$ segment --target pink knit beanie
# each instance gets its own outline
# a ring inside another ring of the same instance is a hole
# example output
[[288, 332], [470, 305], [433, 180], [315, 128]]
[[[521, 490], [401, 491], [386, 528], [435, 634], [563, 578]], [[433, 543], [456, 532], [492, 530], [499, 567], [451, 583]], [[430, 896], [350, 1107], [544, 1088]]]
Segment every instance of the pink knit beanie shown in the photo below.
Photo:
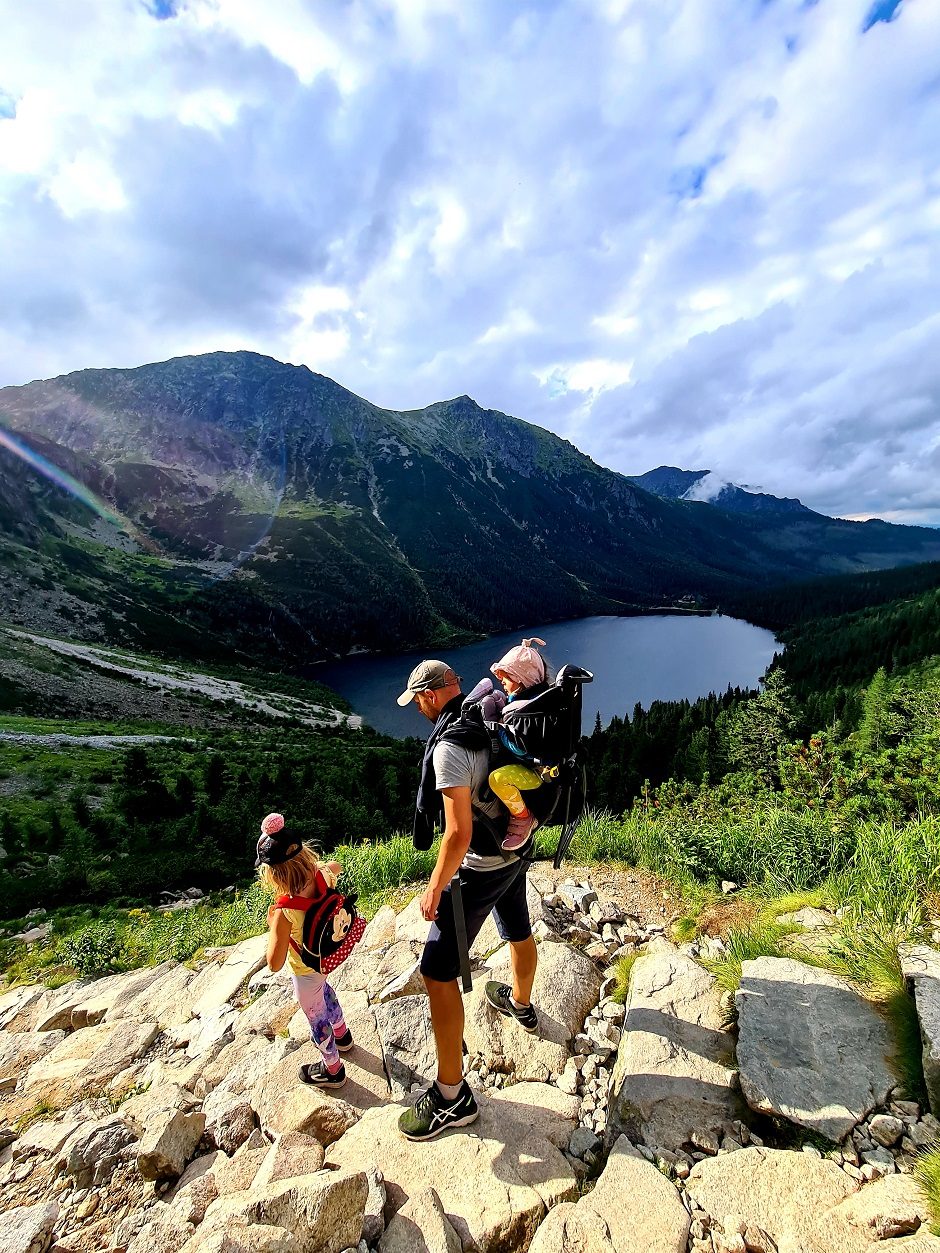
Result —
[[544, 659], [532, 645], [536, 644], [545, 647], [545, 641], [537, 637], [522, 640], [522, 644], [511, 649], [489, 669], [497, 676], [501, 673], [506, 674], [523, 688], [528, 688], [544, 681], [546, 672]]

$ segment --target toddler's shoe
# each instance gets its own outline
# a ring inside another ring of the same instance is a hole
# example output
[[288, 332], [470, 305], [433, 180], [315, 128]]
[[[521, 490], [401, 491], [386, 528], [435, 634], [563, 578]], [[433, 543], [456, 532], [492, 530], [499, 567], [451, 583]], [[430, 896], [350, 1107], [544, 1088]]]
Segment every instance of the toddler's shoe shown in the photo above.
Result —
[[343, 1053], [350, 1051], [354, 1045], [354, 1041], [350, 1029], [347, 1027], [346, 1031], [340, 1035], [334, 1035], [334, 1041], [338, 1050]]
[[299, 1076], [302, 1082], [321, 1088], [330, 1089], [342, 1087], [345, 1083], [347, 1078], [344, 1065], [340, 1064], [339, 1068], [335, 1073], [331, 1073], [327, 1070], [324, 1061], [303, 1065], [299, 1068]]
[[506, 835], [502, 842], [501, 846], [504, 851], [514, 851], [523, 846], [530, 838], [532, 833], [538, 824], [537, 820], [528, 810], [525, 814], [512, 816], [508, 823]]

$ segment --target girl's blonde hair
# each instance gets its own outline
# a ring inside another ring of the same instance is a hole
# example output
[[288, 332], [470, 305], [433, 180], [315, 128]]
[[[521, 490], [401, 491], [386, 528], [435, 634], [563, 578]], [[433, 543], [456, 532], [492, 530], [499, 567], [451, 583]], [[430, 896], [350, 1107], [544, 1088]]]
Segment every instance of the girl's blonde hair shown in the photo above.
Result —
[[275, 865], [262, 864], [257, 870], [258, 878], [272, 893], [295, 896], [301, 894], [304, 887], [310, 884], [322, 863], [317, 853], [312, 846], [302, 843], [300, 852], [288, 861]]

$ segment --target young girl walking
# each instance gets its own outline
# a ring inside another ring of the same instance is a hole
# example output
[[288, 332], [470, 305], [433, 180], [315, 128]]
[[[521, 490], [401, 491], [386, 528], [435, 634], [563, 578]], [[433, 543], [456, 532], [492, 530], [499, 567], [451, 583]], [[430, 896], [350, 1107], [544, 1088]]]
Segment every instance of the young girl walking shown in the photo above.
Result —
[[[287, 960], [298, 1001], [310, 1025], [311, 1039], [322, 1055], [321, 1062], [300, 1066], [301, 1081], [323, 1088], [340, 1088], [346, 1081], [346, 1073], [340, 1055], [353, 1048], [353, 1037], [345, 1023], [342, 1008], [325, 975], [312, 971], [300, 958], [304, 910], [280, 906], [276, 900], [268, 909], [268, 930], [267, 963], [270, 970], [279, 971]], [[261, 882], [280, 897], [304, 897], [314, 899], [335, 886], [343, 867], [337, 861], [322, 863], [316, 853], [286, 829], [283, 816], [272, 812], [262, 821], [255, 865]]]

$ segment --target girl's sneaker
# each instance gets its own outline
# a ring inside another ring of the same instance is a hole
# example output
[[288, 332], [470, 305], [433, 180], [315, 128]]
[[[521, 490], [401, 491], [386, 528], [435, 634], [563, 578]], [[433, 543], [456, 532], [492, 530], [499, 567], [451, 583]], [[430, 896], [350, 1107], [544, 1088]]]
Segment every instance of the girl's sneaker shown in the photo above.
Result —
[[354, 1041], [350, 1029], [347, 1027], [346, 1031], [341, 1035], [334, 1035], [334, 1041], [338, 1050], [343, 1053], [350, 1051], [354, 1045]]
[[527, 843], [538, 824], [537, 819], [527, 811], [524, 815], [511, 816], [507, 828], [506, 835], [502, 842], [501, 846], [504, 851], [514, 851]]
[[328, 1071], [324, 1062], [320, 1061], [316, 1063], [303, 1065], [299, 1069], [299, 1076], [302, 1082], [325, 1089], [335, 1089], [344, 1085], [347, 1079], [345, 1068], [341, 1062], [338, 1070], [334, 1073]]

